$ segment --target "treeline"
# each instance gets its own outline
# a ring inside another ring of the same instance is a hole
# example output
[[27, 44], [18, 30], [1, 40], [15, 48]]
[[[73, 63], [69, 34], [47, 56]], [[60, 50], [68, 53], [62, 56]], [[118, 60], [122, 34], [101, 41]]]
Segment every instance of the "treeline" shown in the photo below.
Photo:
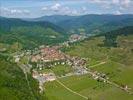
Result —
[[126, 26], [128, 27], [121, 28], [117, 30], [114, 30], [103, 34], [97, 35], [100, 36], [105, 36], [104, 45], [104, 46], [113, 47], [117, 47], [117, 37], [121, 35], [126, 35], [124, 36], [129, 35], [131, 35], [132, 34], [133, 36], [133, 26]]

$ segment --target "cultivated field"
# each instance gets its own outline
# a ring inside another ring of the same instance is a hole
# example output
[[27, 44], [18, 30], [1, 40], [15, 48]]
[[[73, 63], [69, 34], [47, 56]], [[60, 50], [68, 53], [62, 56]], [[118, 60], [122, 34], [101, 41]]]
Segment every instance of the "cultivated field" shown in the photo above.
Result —
[[[118, 37], [117, 41], [118, 43], [118, 47], [116, 48], [112, 47], [110, 48], [103, 46], [100, 45], [103, 44], [104, 37], [98, 37], [88, 40], [81, 42], [78, 44], [73, 45], [70, 47], [65, 49], [65, 52], [70, 55], [75, 56], [84, 57], [88, 59], [87, 63], [87, 67], [91, 69], [92, 70], [97, 71], [101, 73], [105, 73], [109, 78], [109, 80], [120, 85], [127, 85], [130, 89], [131, 87], [130, 91], [133, 91], [133, 78], [132, 80], [133, 74], [133, 45], [132, 41], [133, 37], [132, 35], [128, 36], [122, 36]], [[107, 84], [108, 83], [99, 82], [95, 80], [89, 75], [83, 75], [81, 76], [72, 76], [59, 79], [59, 81], [49, 82], [45, 84], [46, 94], [49, 98], [49, 100], [69, 100], [67, 99], [76, 100], [83, 100], [87, 99], [81, 96], [86, 96], [88, 100], [131, 100], [133, 99], [133, 95], [131, 95], [120, 89], [114, 86]], [[67, 87], [62, 86], [59, 82], [60, 82]], [[75, 93], [79, 93], [81, 95], [79, 95]]]

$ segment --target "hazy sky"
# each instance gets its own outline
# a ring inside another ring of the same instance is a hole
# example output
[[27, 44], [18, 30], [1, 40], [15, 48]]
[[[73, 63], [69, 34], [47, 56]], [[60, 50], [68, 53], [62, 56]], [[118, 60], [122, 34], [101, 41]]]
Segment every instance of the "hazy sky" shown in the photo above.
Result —
[[76, 15], [93, 14], [133, 14], [133, 0], [0, 0], [0, 14], [1, 16], [10, 17], [17, 17], [21, 18], [28, 17], [38, 17], [48, 15], [55, 15], [53, 14], [60, 15]]

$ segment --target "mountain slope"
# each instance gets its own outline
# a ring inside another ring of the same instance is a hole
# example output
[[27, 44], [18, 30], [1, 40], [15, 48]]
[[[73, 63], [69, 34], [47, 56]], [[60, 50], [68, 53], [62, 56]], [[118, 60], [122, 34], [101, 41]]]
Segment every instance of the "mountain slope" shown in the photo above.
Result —
[[49, 44], [50, 45], [62, 42], [66, 40], [67, 39], [67, 35], [66, 35], [64, 30], [61, 28], [55, 25], [48, 22], [32, 22], [20, 20], [21, 19], [5, 18], [1, 17], [0, 20], [0, 42], [4, 43], [11, 44], [15, 42], [19, 42], [20, 43], [25, 47], [27, 48], [28, 47], [33, 47], [38, 45], [47, 44], [45, 45]]
[[118, 36], [122, 36], [122, 35], [126, 36], [129, 35], [133, 35], [133, 26], [130, 26], [126, 27], [115, 30], [102, 34], [98, 35], [101, 36], [105, 36], [104, 45], [109, 47], [113, 46], [114, 47], [118, 46], [117, 41]]
[[[118, 32], [120, 32], [118, 36], [116, 41], [118, 44], [118, 46], [116, 47], [112, 47], [108, 48], [107, 46], [100, 46], [104, 44], [105, 37], [103, 36], [97, 36], [89, 38], [76, 44], [72, 44], [70, 47], [66, 48], [65, 48], [64, 52], [68, 54], [68, 55], [81, 57], [82, 58], [88, 58], [87, 61], [87, 67], [94, 72], [102, 73], [106, 74], [107, 77], [109, 77], [109, 80], [123, 86], [124, 85], [128, 85], [126, 86], [131, 87], [131, 91], [133, 91], [133, 82], [132, 78], [133, 74], [133, 36], [133, 27], [127, 27], [116, 30], [115, 32], [112, 31], [111, 33], [115, 35]], [[88, 74], [87, 77], [83, 83], [83, 79], [80, 78], [79, 79], [75, 78], [71, 78], [71, 79], [68, 78], [64, 81], [63, 79], [62, 82], [69, 87], [73, 88], [76, 92], [77, 87], [79, 88], [80, 86], [80, 89], [77, 90], [77, 92], [82, 93], [84, 90], [83, 95], [90, 96], [90, 99], [93, 100], [102, 100], [103, 98], [109, 100], [126, 100], [124, 99], [132, 100], [133, 96], [119, 89], [113, 88], [116, 86], [111, 85], [112, 87], [105, 83], [103, 86], [102, 82], [97, 81], [97, 83], [92, 83], [94, 82], [89, 81], [90, 83], [91, 84], [87, 83], [88, 86], [84, 87], [85, 85], [86, 80], [88, 79]], [[126, 31], [127, 36], [121, 34], [125, 34]], [[74, 79], [77, 79], [77, 81], [74, 81]], [[50, 93], [52, 94], [49, 96], [53, 95], [51, 91]], [[98, 87], [94, 89], [93, 87]], [[131, 30], [130, 32], [127, 30]], [[51, 87], [53, 85], [52, 83]], [[104, 63], [101, 62], [106, 62]], [[102, 63], [101, 65], [99, 64]], [[73, 87], [72, 85], [73, 82]], [[51, 90], [52, 91], [53, 87]], [[91, 96], [90, 94], [91, 92]]]
[[60, 15], [54, 16], [55, 15], [51, 16], [44, 16], [39, 18], [33, 19], [30, 20], [43, 21], [48, 21], [57, 25], [68, 31], [68, 33], [72, 32], [76, 33], [85, 32], [88, 34], [93, 34], [98, 33], [109, 32], [109, 31], [117, 29], [122, 27], [129, 26], [133, 26], [133, 15], [128, 14], [122, 15], [114, 15], [108, 14], [102, 15], [92, 14], [88, 14], [90, 15], [74, 16], [58, 16]]
[[66, 29], [72, 30], [75, 29], [73, 30], [83, 29], [81, 28], [86, 29], [84, 30], [88, 33], [92, 33], [92, 34], [97, 30], [102, 33], [102, 32], [106, 32], [112, 30], [122, 27], [127, 26], [132, 26], [133, 24], [133, 15], [84, 15], [86, 16], [82, 16], [78, 18], [70, 20], [59, 22], [58, 25], [59, 25]]
[[79, 17], [78, 16], [74, 16], [62, 15], [53, 15], [51, 16], [44, 16], [37, 18], [30, 19], [30, 18], [25, 19], [23, 20], [32, 21], [46, 21], [56, 24], [62, 21], [74, 19]]
[[[31, 91], [27, 84], [27, 82], [25, 78], [25, 76], [21, 69], [15, 64], [9, 61], [7, 61], [8, 56], [7, 56], [0, 54], [0, 71], [1, 69], [0, 78], [0, 99], [3, 100], [36, 100], [40, 98], [42, 96], [39, 93], [38, 85], [37, 81], [35, 81], [29, 74], [28, 76], [31, 88]], [[32, 94], [31, 92], [32, 90]]]

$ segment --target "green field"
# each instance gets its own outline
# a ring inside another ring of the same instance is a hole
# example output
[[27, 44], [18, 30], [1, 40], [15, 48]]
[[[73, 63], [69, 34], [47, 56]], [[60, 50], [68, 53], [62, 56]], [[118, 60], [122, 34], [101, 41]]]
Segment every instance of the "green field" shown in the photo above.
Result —
[[64, 64], [66, 65], [60, 65], [62, 64], [51, 67], [53, 68], [48, 69], [44, 69], [40, 72], [47, 72], [45, 73], [50, 72], [54, 72], [56, 74], [54, 75], [60, 76], [64, 75], [68, 73], [73, 72], [73, 70], [71, 66]]
[[88, 58], [88, 64], [91, 65], [95, 64], [99, 62], [107, 60], [107, 58], [110, 60], [126, 65], [131, 66], [133, 65], [133, 42], [132, 44], [133, 35], [128, 35], [130, 36], [122, 36], [118, 37], [117, 41], [118, 43], [118, 47], [116, 48], [113, 47], [109, 48], [104, 46], [100, 46], [103, 44], [104, 37], [98, 37], [89, 39], [83, 42], [81, 42], [77, 44], [73, 45], [66, 49], [66, 53], [73, 56], [76, 56]]
[[[86, 75], [82, 76], [74, 76], [61, 79], [60, 80], [62, 83], [74, 91], [83, 95], [87, 97], [89, 97], [90, 100], [132, 100], [133, 96], [130, 95], [115, 87], [99, 82], [96, 81], [89, 77], [89, 75]], [[50, 100], [66, 100], [70, 99], [75, 100], [87, 100], [83, 98], [65, 89], [65, 88], [55, 81], [54, 82], [50, 82], [45, 84], [46, 94], [46, 95], [49, 99]]]
[[[68, 48], [65, 48], [65, 53], [70, 54], [68, 55], [83, 57], [88, 58], [87, 62], [87, 66], [88, 68], [103, 61], [107, 63], [96, 66], [90, 68], [93, 70], [95, 70], [101, 73], [106, 73], [109, 78], [109, 80], [117, 83], [121, 85], [128, 85], [128, 87], [132, 88], [131, 91], [133, 91], [133, 78], [132, 80], [133, 74], [133, 51], [132, 53], [133, 46], [132, 41], [133, 35], [128, 35], [130, 36], [119, 36], [117, 40], [119, 46], [115, 48], [113, 47], [110, 48], [103, 46], [100, 45], [103, 44], [104, 37], [98, 37], [86, 40], [77, 44], [72, 45]], [[114, 86], [111, 86], [107, 84], [93, 80], [89, 75], [85, 75], [81, 76], [73, 76], [60, 79], [60, 83], [61, 82], [66, 86], [76, 92], [80, 94], [89, 98], [88, 100], [133, 100], [133, 95], [131, 95]], [[46, 94], [46, 95], [49, 99], [50, 100], [69, 100], [67, 99], [76, 100], [85, 100], [85, 99], [69, 91], [59, 84], [59, 83], [55, 81], [53, 82], [49, 82], [45, 84]]]
[[133, 73], [133, 67], [129, 67], [116, 62], [110, 61], [109, 60], [106, 64], [100, 65], [90, 69], [97, 70], [99, 72], [107, 74], [108, 77], [109, 75], [110, 79], [111, 80], [118, 83], [118, 84], [127, 85], [132, 88], [132, 92], [133, 90], [133, 79], [132, 81]]

